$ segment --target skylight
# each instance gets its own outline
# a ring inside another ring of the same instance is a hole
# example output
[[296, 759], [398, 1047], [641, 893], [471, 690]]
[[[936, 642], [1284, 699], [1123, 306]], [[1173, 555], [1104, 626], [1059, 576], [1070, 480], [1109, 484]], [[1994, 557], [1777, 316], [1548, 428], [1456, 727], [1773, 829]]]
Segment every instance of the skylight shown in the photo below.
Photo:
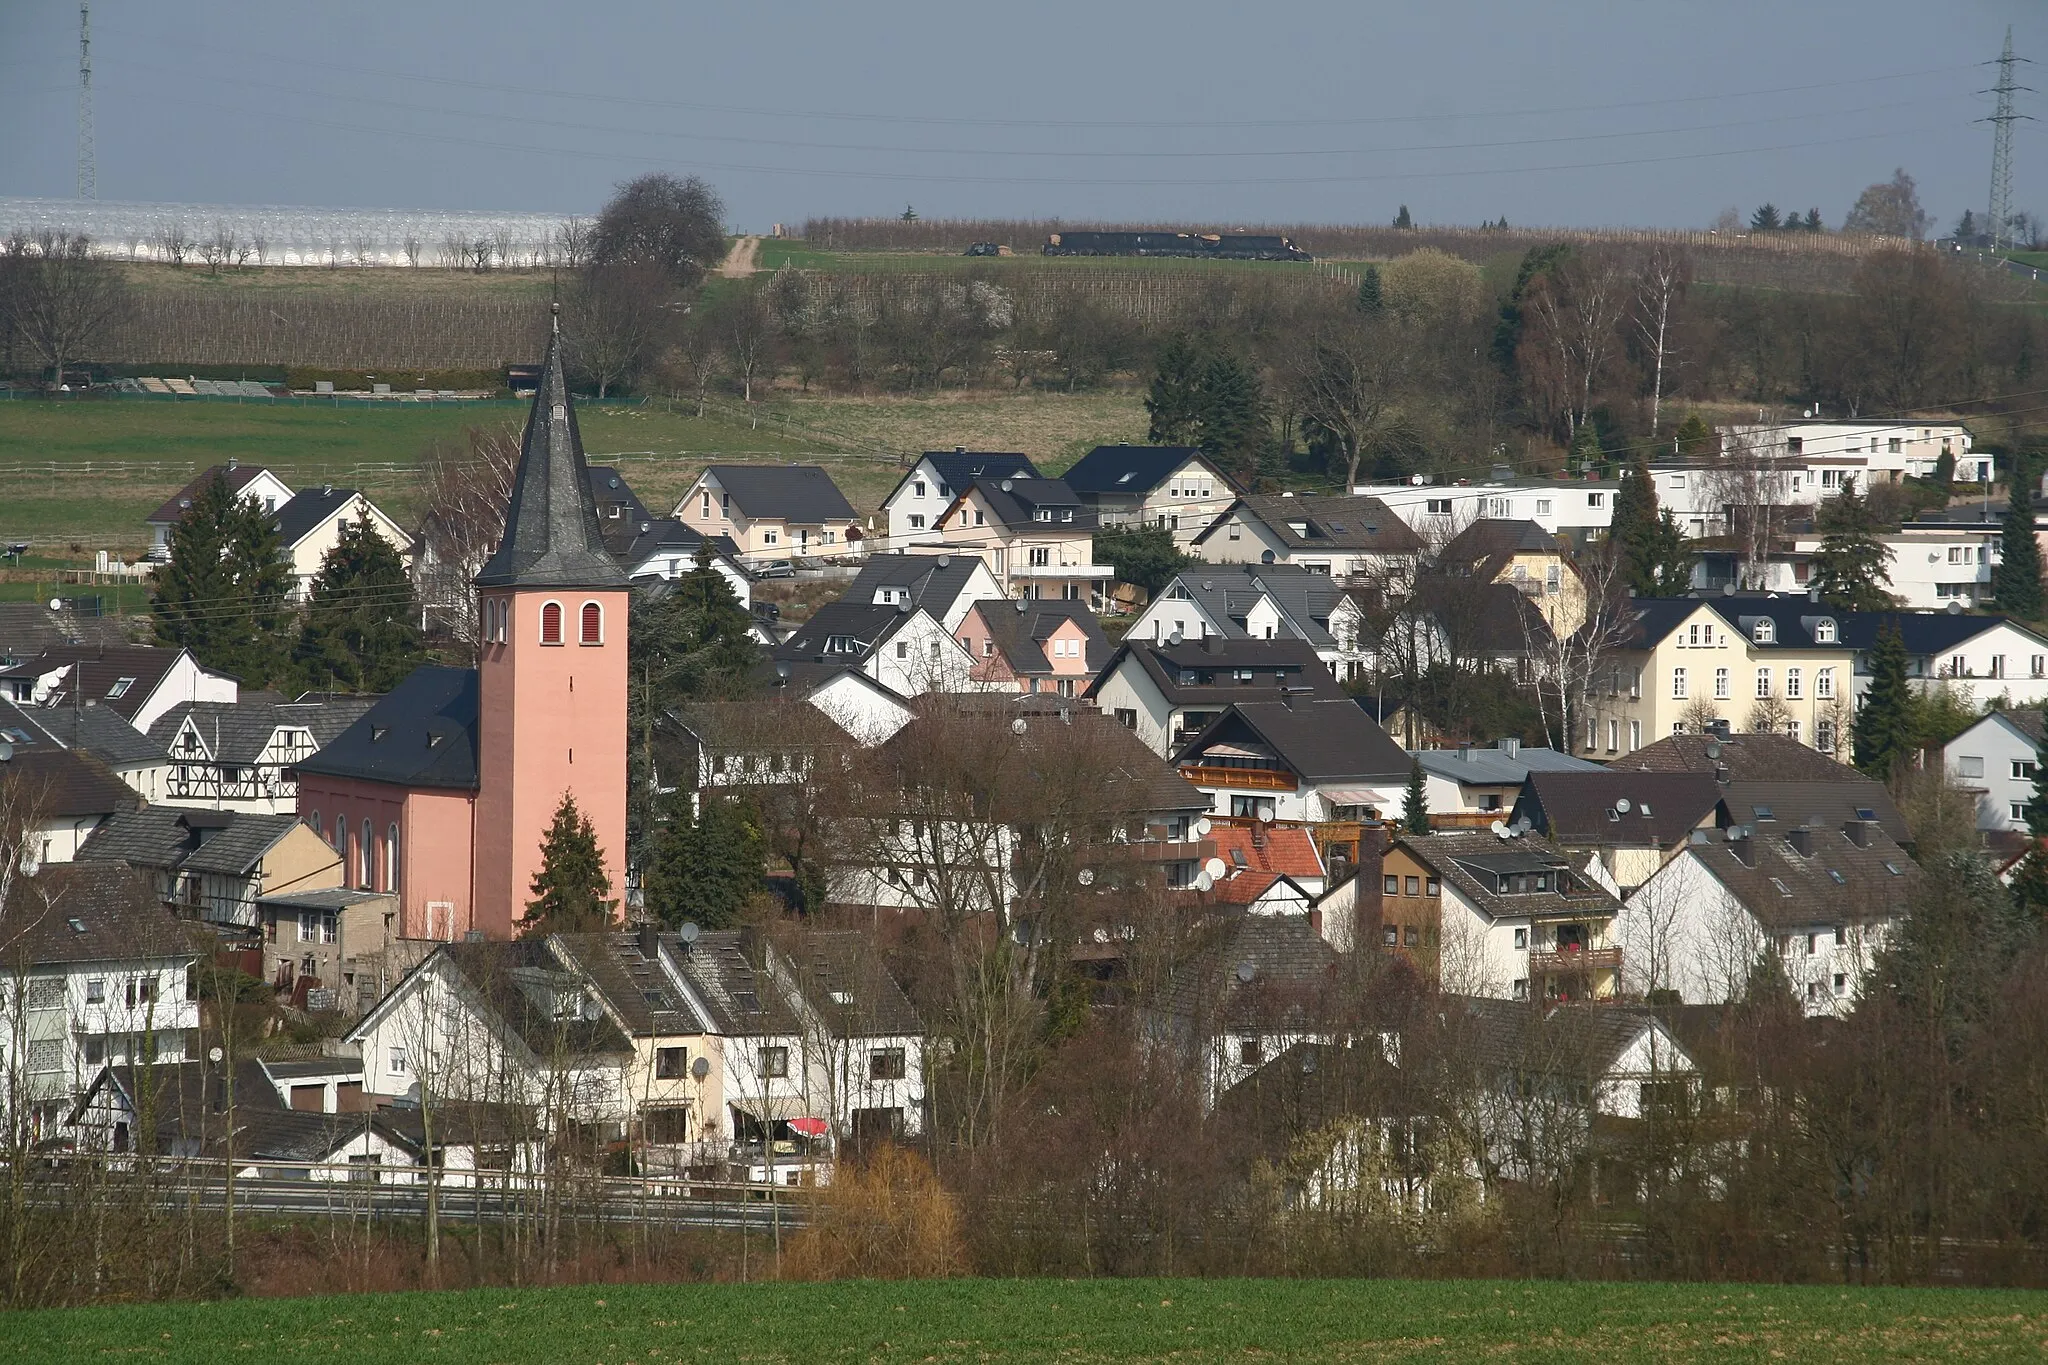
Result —
[[121, 677], [115, 682], [107, 694], [107, 700], [118, 699], [125, 695], [135, 683], [137, 679], [133, 677]]
[[1775, 819], [1772, 806], [1759, 804], [1751, 806], [1754, 818], [1760, 821], [1769, 821]]
[[1883, 863], [1888, 873], [1894, 876], [1903, 876], [1902, 870], [1896, 863], [1888, 861]]
[[1855, 813], [1859, 820], [1874, 822], [1877, 818], [1874, 809], [1868, 808], [1857, 808]]
[[1769, 879], [1774, 888], [1783, 896], [1789, 897], [1793, 894], [1789, 887], [1780, 879], [1775, 876]]
[[1828, 869], [1828, 874], [1831, 880], [1838, 885], [1846, 885], [1847, 878], [1839, 871], [1834, 869]]

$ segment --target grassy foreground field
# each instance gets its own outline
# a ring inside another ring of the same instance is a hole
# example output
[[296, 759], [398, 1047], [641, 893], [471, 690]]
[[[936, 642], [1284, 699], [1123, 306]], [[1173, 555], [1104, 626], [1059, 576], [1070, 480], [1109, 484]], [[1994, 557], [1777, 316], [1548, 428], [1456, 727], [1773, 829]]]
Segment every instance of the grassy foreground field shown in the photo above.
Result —
[[2022, 1292], [1599, 1283], [1316, 1281], [963, 1281], [740, 1286], [632, 1286], [269, 1300], [27, 1313], [0, 1319], [0, 1360], [128, 1359], [213, 1365], [220, 1360], [485, 1363], [552, 1362], [618, 1365], [700, 1360], [824, 1365], [828, 1362], [1027, 1361], [1093, 1362], [1226, 1360], [1599, 1362], [1664, 1361], [1998, 1361], [2040, 1359], [2048, 1342], [2048, 1295]]

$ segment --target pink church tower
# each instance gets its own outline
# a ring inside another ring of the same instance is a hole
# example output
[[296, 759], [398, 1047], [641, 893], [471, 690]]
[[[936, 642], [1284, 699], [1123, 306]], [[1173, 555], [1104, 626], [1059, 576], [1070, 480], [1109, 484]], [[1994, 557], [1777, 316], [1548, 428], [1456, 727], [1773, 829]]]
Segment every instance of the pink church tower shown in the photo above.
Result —
[[629, 590], [625, 575], [603, 546], [574, 409], [567, 391], [558, 318], [524, 437], [503, 540], [477, 577], [482, 641], [479, 654], [478, 781], [473, 842], [474, 927], [493, 939], [511, 937], [525, 913], [533, 876], [540, 866], [542, 838], [566, 792], [594, 825], [615, 898], [624, 899], [627, 768], [627, 635]]

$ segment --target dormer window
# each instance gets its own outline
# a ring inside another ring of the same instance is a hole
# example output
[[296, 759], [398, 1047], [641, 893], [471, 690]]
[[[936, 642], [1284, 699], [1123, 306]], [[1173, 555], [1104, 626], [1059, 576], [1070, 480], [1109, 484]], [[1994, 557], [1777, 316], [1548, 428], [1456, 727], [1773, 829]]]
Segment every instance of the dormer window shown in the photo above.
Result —
[[1035, 513], [1035, 519], [1041, 522], [1051, 522], [1053, 519], [1053, 510], [1050, 508], [1038, 508]]
[[137, 680], [133, 677], [121, 677], [115, 682], [107, 693], [107, 699], [111, 700], [121, 698], [130, 690]]
[[1837, 623], [1831, 619], [1824, 619], [1815, 624], [1814, 631], [1814, 638], [1817, 643], [1835, 643], [1837, 639]]
[[1761, 644], [1775, 643], [1775, 622], [1769, 618], [1763, 618], [1756, 621], [1752, 631], [1753, 642]]
[[857, 646], [854, 637], [846, 635], [834, 635], [828, 637], [825, 652], [829, 654], [848, 654], [856, 652]]

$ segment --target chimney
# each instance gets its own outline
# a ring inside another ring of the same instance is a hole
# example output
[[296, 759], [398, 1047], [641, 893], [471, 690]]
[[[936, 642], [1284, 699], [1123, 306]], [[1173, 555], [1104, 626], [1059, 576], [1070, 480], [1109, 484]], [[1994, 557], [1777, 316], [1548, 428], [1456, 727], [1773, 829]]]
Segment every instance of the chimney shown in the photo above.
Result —
[[1218, 654], [1222, 653], [1223, 640], [1220, 635], [1213, 635], [1205, 633], [1202, 638], [1201, 644], [1204, 651], [1211, 654]]
[[1844, 832], [1851, 843], [1860, 848], [1868, 848], [1870, 844], [1870, 834], [1871, 822], [1858, 819], [1845, 823]]
[[1263, 848], [1265, 843], [1264, 830], [1262, 824], [1255, 821], [1251, 828], [1251, 841], [1254, 848]]
[[1458, 746], [1458, 757], [1461, 762], [1469, 762], [1472, 750], [1472, 746], [1470, 742], [1461, 741]]
[[653, 962], [659, 955], [659, 934], [658, 927], [652, 923], [640, 926], [638, 937], [639, 950], [643, 958]]
[[1755, 841], [1752, 837], [1747, 837], [1747, 830], [1743, 838], [1731, 838], [1728, 842], [1729, 850], [1746, 866], [1753, 869], [1757, 866], [1757, 857]]
[[1361, 826], [1359, 835], [1357, 873], [1359, 880], [1355, 903], [1351, 947], [1358, 951], [1375, 951], [1380, 940], [1382, 918], [1383, 860], [1388, 841], [1384, 825]]
[[1813, 842], [1812, 831], [1809, 827], [1801, 826], [1787, 832], [1787, 842], [1802, 858], [1811, 857], [1813, 852]]
[[1731, 739], [1731, 733], [1730, 722], [1724, 718], [1717, 718], [1707, 723], [1707, 731], [1721, 740], [1726, 741]]
[[1521, 743], [1518, 737], [1501, 737], [1496, 744], [1496, 748], [1510, 758], [1518, 757]]

